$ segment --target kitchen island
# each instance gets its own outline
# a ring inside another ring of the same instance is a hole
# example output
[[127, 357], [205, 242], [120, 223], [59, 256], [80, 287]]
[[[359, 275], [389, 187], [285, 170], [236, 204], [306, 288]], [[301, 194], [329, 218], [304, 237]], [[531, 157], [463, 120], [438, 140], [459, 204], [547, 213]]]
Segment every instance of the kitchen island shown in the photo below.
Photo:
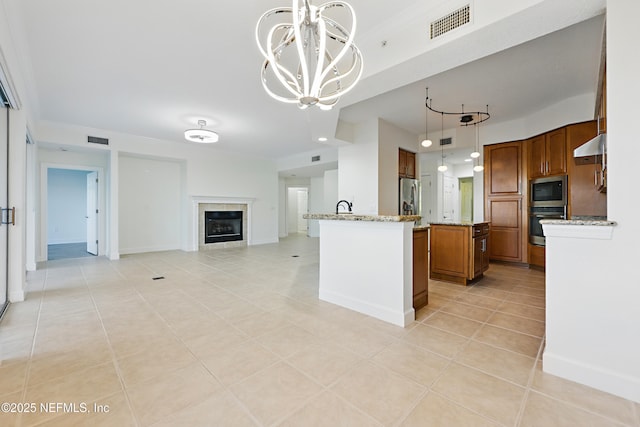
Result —
[[319, 299], [336, 304], [402, 327], [406, 326], [415, 320], [415, 312], [413, 306], [413, 225], [422, 217], [413, 215], [403, 216], [358, 215], [354, 214], [306, 214], [303, 218], [319, 220], [320, 229], [319, 284]]
[[453, 282], [466, 285], [471, 281], [480, 278], [489, 266], [489, 238], [490, 224], [486, 222], [470, 223], [465, 222], [459, 223], [431, 223], [430, 242], [431, 251], [430, 264], [431, 279]]

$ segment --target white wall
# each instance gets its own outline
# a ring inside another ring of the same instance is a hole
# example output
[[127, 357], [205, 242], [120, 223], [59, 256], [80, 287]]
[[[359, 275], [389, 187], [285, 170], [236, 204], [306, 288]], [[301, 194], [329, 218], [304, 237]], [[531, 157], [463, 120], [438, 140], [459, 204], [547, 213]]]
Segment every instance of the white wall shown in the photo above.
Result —
[[[35, 140], [68, 145], [71, 150], [85, 150], [89, 144], [85, 141], [88, 134], [109, 138], [109, 146], [95, 147], [105, 153], [109, 169], [109, 181], [113, 188], [119, 188], [127, 182], [118, 184], [118, 157], [120, 153], [153, 159], [161, 158], [185, 163], [185, 170], [181, 179], [186, 182], [181, 191], [180, 204], [183, 212], [190, 212], [190, 197], [196, 196], [207, 197], [235, 197], [255, 199], [252, 213], [251, 238], [252, 244], [276, 243], [278, 236], [278, 177], [274, 160], [221, 150], [209, 145], [205, 146], [182, 142], [156, 140], [108, 131], [42, 122], [34, 134]], [[188, 214], [181, 214], [182, 219], [180, 224], [182, 249], [189, 250], [193, 247], [192, 236], [192, 216]], [[109, 242], [118, 241], [118, 215], [111, 215], [109, 222]], [[117, 213], [118, 197], [117, 190], [112, 193], [109, 204]], [[114, 251], [111, 258], [117, 258], [118, 254]]]
[[339, 147], [338, 192], [338, 200], [343, 199], [353, 203], [353, 212], [357, 214], [365, 214], [378, 215], [378, 120], [374, 119], [355, 127], [354, 144]]
[[639, 225], [634, 185], [640, 146], [637, 142], [637, 102], [640, 97], [640, 62], [631, 58], [630, 53], [637, 51], [636, 42], [640, 37], [640, 29], [636, 21], [640, 11], [640, 2], [622, 2], [609, 0], [607, 4], [607, 72], [608, 218], [616, 222], [611, 239], [599, 240], [592, 238], [550, 238], [549, 249], [557, 258], [547, 258], [547, 311], [553, 318], [547, 320], [547, 346], [545, 350], [545, 367], [553, 373], [590, 386], [640, 402], [640, 311], [638, 307], [640, 299], [640, 283], [637, 272]]
[[335, 211], [335, 206], [339, 200], [338, 169], [330, 170], [324, 172], [324, 212], [330, 213]]
[[[383, 215], [399, 215], [399, 171], [398, 150], [401, 148], [413, 152], [418, 152], [419, 138], [415, 135], [390, 123], [380, 119], [378, 123], [379, 129], [379, 166], [378, 187], [378, 214]], [[420, 177], [420, 163], [416, 159], [416, 176]]]
[[118, 189], [119, 199], [119, 253], [121, 254], [180, 249], [181, 245], [180, 226], [182, 222], [180, 197], [181, 193], [181, 166], [180, 162], [143, 158], [121, 155], [119, 159], [119, 170], [120, 184]]
[[48, 244], [57, 244], [86, 242], [87, 234], [86, 220], [87, 206], [87, 186], [86, 179], [88, 171], [50, 168], [48, 172], [48, 203], [46, 215], [48, 219], [47, 240]]

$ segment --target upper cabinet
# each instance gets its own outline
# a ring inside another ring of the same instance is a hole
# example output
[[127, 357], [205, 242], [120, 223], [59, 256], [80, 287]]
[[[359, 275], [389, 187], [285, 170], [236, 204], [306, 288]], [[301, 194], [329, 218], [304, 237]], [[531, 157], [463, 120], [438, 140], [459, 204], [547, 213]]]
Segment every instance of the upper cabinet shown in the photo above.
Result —
[[522, 143], [519, 141], [485, 146], [485, 191], [488, 196], [497, 196], [518, 195], [522, 195]]
[[566, 151], [566, 131], [564, 127], [527, 140], [527, 144], [529, 156], [529, 178], [535, 178], [549, 176], [566, 174], [567, 170]]
[[399, 149], [399, 176], [403, 178], [416, 178], [416, 157], [415, 153], [403, 149]]

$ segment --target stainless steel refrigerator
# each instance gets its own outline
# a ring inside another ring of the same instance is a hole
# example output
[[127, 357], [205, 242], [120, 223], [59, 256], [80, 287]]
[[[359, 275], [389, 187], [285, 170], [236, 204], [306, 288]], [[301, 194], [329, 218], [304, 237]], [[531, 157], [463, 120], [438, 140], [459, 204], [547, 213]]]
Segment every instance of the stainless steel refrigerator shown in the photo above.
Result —
[[399, 188], [399, 215], [421, 215], [420, 200], [420, 183], [418, 179], [401, 178]]

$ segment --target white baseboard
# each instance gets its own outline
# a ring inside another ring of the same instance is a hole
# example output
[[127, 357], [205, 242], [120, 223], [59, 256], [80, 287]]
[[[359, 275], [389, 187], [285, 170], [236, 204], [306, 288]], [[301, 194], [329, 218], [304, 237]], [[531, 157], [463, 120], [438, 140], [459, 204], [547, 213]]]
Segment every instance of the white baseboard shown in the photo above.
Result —
[[544, 372], [560, 377], [630, 400], [640, 403], [640, 378], [636, 378], [620, 374], [605, 368], [570, 359], [545, 351], [543, 355], [543, 368]]
[[319, 294], [319, 299], [328, 302], [362, 313], [401, 327], [404, 327], [413, 322], [415, 318], [415, 310], [411, 308], [405, 312], [392, 310], [389, 308], [374, 304], [361, 300], [357, 300], [348, 296], [332, 291], [320, 289]]

